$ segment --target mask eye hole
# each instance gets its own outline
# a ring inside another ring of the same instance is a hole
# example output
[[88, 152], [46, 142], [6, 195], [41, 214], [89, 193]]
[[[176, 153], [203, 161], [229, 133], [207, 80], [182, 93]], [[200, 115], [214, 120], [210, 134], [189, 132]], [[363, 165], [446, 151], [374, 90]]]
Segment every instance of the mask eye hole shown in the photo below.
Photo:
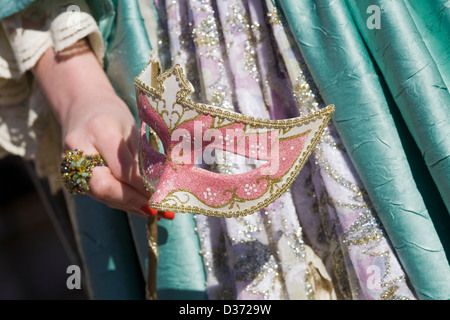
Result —
[[143, 124], [145, 129], [145, 133], [146, 141], [148, 142], [148, 146], [154, 151], [161, 154], [164, 154], [164, 147], [160, 139], [153, 129], [149, 126], [147, 124]]
[[269, 161], [263, 160], [259, 160], [252, 158], [247, 158], [247, 157], [220, 149], [214, 148], [207, 148], [196, 158], [195, 166], [211, 172], [230, 175], [246, 173], [256, 169], [266, 164]]
[[154, 192], [158, 183], [160, 177], [164, 168], [165, 156], [159, 150], [163, 150], [163, 146], [157, 134], [148, 126], [142, 121], [141, 126], [139, 160], [139, 169], [145, 185], [152, 192]]

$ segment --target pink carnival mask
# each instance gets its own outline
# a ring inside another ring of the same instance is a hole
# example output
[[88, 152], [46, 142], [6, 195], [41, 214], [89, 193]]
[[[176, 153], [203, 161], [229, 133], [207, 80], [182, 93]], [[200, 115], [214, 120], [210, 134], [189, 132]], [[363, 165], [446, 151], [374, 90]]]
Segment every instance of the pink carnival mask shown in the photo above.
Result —
[[[307, 158], [319, 140], [334, 110], [332, 105], [308, 116], [282, 120], [270, 120], [258, 119], [214, 106], [198, 103], [190, 99], [190, 95], [193, 91], [192, 85], [187, 80], [181, 67], [177, 65], [161, 74], [159, 61], [152, 59], [144, 70], [135, 80], [137, 103], [141, 122], [140, 169], [145, 184], [152, 193], [149, 203], [150, 207], [160, 210], [204, 214], [213, 216], [228, 217], [247, 215], [266, 207], [288, 189], [299, 173]], [[220, 164], [226, 155], [238, 155], [252, 162], [252, 170], [237, 174], [223, 174], [204, 169], [195, 165], [201, 163], [209, 165]]]

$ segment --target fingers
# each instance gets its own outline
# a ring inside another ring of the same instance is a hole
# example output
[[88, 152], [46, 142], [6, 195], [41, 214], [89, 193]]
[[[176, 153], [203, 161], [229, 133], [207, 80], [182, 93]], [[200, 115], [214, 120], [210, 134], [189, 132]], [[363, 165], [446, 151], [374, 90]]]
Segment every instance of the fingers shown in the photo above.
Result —
[[144, 196], [149, 198], [150, 194], [146, 189], [139, 171], [138, 154], [138, 135], [137, 130], [133, 125], [129, 131], [129, 133], [124, 137], [114, 139], [114, 136], [117, 136], [117, 129], [112, 128], [108, 129], [105, 129], [96, 142], [96, 147], [107, 163], [113, 176], [118, 180], [133, 187]]
[[139, 171], [138, 154], [139, 135], [133, 119], [128, 120], [124, 117], [119, 117], [109, 114], [98, 119], [92, 118], [88, 121], [88, 125], [83, 126], [83, 130], [69, 130], [64, 138], [65, 150], [72, 150], [76, 148], [83, 151], [84, 155], [100, 154], [108, 166], [94, 168], [89, 183], [90, 191], [86, 194], [114, 208], [146, 217], [158, 216], [158, 218], [173, 219], [175, 213], [154, 210], [147, 205], [151, 194], [146, 189]]
[[174, 212], [162, 211], [158, 211], [158, 216], [165, 219], [172, 220], [175, 218], [175, 214]]
[[92, 176], [89, 182], [90, 191], [87, 193], [94, 198], [109, 205], [114, 208], [133, 213], [142, 216], [153, 216], [150, 212], [142, 209], [144, 206], [148, 206], [149, 197], [144, 195], [129, 185], [120, 181], [115, 178], [107, 167], [95, 167]]
[[135, 125], [131, 132], [127, 141], [127, 145], [130, 150], [131, 153], [136, 156], [136, 160], [139, 151], [138, 149], [140, 136], [139, 132], [136, 126]]
[[[76, 140], [70, 137], [66, 139], [65, 148], [71, 151], [75, 145], [86, 155], [100, 154], [108, 165], [104, 167], [95, 167], [92, 172], [92, 176], [89, 181], [89, 190], [88, 195], [114, 208], [133, 213], [142, 216], [153, 216], [142, 207], [148, 206], [148, 201], [151, 195], [146, 189], [139, 173], [136, 157], [132, 155], [130, 150], [123, 141], [123, 139], [115, 139], [113, 135], [110, 135], [110, 141], [106, 142], [103, 140], [97, 141], [104, 148], [98, 148], [87, 139], [80, 139], [78, 135]], [[114, 145], [113, 141], [120, 141]], [[117, 130], [115, 134], [117, 138]]]
[[136, 190], [126, 184], [115, 179], [107, 167], [98, 167], [93, 174], [89, 183], [90, 188], [89, 195], [102, 202], [106, 203], [112, 207], [139, 215], [139, 216], [165, 218], [163, 219], [173, 220], [175, 216], [174, 212], [159, 211], [150, 207], [148, 204], [148, 197], [143, 196]]

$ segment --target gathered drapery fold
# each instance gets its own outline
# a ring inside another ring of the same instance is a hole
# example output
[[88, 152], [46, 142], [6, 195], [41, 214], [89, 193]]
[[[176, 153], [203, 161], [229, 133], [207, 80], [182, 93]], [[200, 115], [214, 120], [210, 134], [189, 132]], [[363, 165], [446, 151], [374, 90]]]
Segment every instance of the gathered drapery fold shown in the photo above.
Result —
[[[444, 206], [435, 203], [448, 203], [448, 187], [450, 168], [448, 161], [448, 112], [449, 108], [448, 91], [436, 65], [420, 36], [403, 1], [339, 1], [279, 0], [280, 4], [307, 64], [326, 103], [336, 103], [334, 123], [361, 178], [395, 249], [419, 297], [426, 299], [437, 299], [448, 298], [450, 293], [450, 269], [444, 249], [446, 237], [437, 231], [436, 220], [446, 222], [446, 230], [450, 227], [443, 214], [449, 215]], [[370, 29], [367, 25], [369, 5], [377, 5], [380, 9], [380, 29]], [[433, 195], [433, 205], [427, 207], [422, 192], [424, 183], [433, 183], [440, 192]], [[424, 159], [411, 159], [412, 152], [407, 153], [404, 144], [411, 144], [412, 140], [400, 139], [410, 134]], [[410, 163], [416, 161], [425, 165], [413, 165], [414, 170], [429, 170], [433, 178], [416, 179]], [[394, 119], [395, 107], [400, 111], [401, 119]], [[409, 131], [401, 134], [400, 129]], [[406, 122], [406, 128], [399, 121]], [[430, 215], [437, 218], [434, 222]]]

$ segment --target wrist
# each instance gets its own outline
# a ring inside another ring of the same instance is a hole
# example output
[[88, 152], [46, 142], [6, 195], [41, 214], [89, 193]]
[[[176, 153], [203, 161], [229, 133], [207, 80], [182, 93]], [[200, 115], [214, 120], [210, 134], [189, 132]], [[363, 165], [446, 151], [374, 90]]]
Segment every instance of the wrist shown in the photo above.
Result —
[[98, 103], [98, 97], [109, 97], [118, 99], [113, 88], [96, 57], [91, 50], [85, 51], [81, 51], [77, 54], [71, 55], [67, 57], [61, 58], [61, 53], [56, 53], [52, 47], [43, 54], [38, 62], [33, 69], [34, 74], [41, 86], [49, 102], [58, 121], [63, 125], [69, 121], [71, 114], [79, 112], [78, 109], [88, 105], [93, 106]]

